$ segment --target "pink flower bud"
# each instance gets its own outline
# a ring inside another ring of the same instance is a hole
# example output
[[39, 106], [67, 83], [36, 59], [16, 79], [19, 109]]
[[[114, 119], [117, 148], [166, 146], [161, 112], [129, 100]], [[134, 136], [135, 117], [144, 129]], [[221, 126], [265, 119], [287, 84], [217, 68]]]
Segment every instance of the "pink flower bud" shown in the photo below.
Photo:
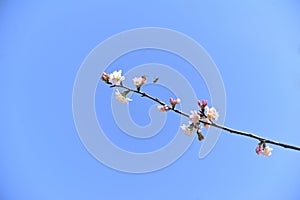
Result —
[[178, 98], [175, 100], [172, 99], [174, 98], [170, 98], [170, 101], [169, 99], [171, 106], [172, 104], [172, 108], [175, 108], [176, 104], [178, 104], [182, 101]]
[[175, 105], [180, 103], [181, 101], [178, 97], [175, 101], [173, 98], [169, 98], [171, 99], [169, 100], [171, 105], [173, 106], [171, 107], [175, 107]]
[[166, 105], [163, 106], [164, 110], [165, 111], [167, 111], [165, 112], [169, 111], [169, 107]]
[[104, 72], [102, 72], [102, 74], [101, 79], [106, 82], [108, 82], [110, 77], [109, 75]]
[[201, 101], [199, 100], [198, 99], [197, 103], [200, 108], [201, 106]]
[[181, 101], [181, 99], [177, 98], [174, 102], [177, 104], [179, 104]]
[[258, 155], [261, 154], [262, 150], [262, 145], [261, 144], [257, 144], [259, 145], [255, 148], [257, 149], [255, 150]]
[[207, 106], [207, 100], [202, 100], [202, 101], [201, 107], [205, 108], [203, 107]]
[[199, 100], [198, 99], [197, 103], [200, 108], [203, 109], [207, 106], [207, 100], [202, 100], [202, 102]]

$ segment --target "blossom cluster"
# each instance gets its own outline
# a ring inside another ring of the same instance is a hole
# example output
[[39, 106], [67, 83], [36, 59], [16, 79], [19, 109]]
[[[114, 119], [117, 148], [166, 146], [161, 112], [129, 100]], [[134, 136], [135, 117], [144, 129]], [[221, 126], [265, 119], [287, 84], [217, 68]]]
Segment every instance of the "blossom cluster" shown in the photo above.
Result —
[[[208, 106], [208, 100], [197, 101], [199, 109], [195, 110], [191, 110], [191, 114], [189, 115], [175, 109], [176, 105], [181, 103], [181, 99], [177, 98], [175, 99], [171, 98], [169, 99], [170, 105], [164, 103], [159, 100], [148, 95], [146, 96], [159, 103], [160, 105], [157, 106], [158, 111], [163, 112], [167, 112], [171, 110], [176, 111], [176, 112], [189, 117], [189, 121], [188, 124], [182, 124], [180, 127], [183, 131], [186, 136], [191, 136], [196, 133], [200, 141], [204, 139], [202, 132], [203, 127], [207, 129], [211, 126], [215, 126], [214, 121], [218, 120], [219, 114], [216, 109], [216, 108]], [[131, 89], [123, 85], [125, 78], [122, 74], [122, 70], [118, 70], [110, 74], [103, 72], [101, 78], [105, 83], [112, 85], [111, 87], [117, 87], [125, 89], [122, 93], [116, 88], [115, 95], [116, 99], [121, 103], [127, 103], [133, 100], [126, 96], [130, 92], [135, 92], [141, 94], [145, 97], [145, 93], [140, 92], [141, 88], [147, 81], [145, 75], [138, 77], [133, 78], [133, 83], [137, 89]], [[266, 145], [265, 142], [261, 141], [256, 148], [256, 153], [259, 155], [270, 156], [273, 149]], [[155, 83], [159, 80], [156, 78], [152, 81]]]
[[[117, 70], [119, 71], [114, 71], [113, 73], [109, 74], [102, 72], [102, 76], [101, 77], [102, 81], [103, 81], [109, 84], [116, 85], [123, 85], [122, 81], [124, 81], [126, 77], [122, 76], [122, 70]], [[116, 88], [115, 96], [117, 100], [121, 103], [127, 103], [130, 101], [132, 101], [132, 99], [128, 98], [127, 95], [130, 91], [131, 90], [126, 90], [123, 92], [121, 92], [117, 89]], [[142, 77], [137, 77], [133, 78], [133, 82], [136, 87], [137, 91], [140, 91], [141, 86], [145, 84], [146, 82], [146, 76], [140, 76]]]
[[203, 101], [198, 100], [198, 105], [200, 109], [198, 110], [192, 110], [190, 115], [189, 116], [190, 121], [188, 125], [184, 124], [180, 127], [184, 132], [186, 135], [191, 136], [194, 132], [197, 134], [198, 138], [200, 141], [204, 139], [204, 137], [202, 133], [202, 129], [203, 127], [207, 129], [210, 127], [213, 122], [213, 121], [218, 119], [219, 115], [215, 108], [213, 107], [208, 107], [207, 102], [207, 100], [201, 100]]
[[146, 76], [140, 76], [142, 77], [137, 77], [133, 78], [134, 85], [135, 85], [138, 91], [140, 91], [141, 86], [145, 84], [146, 82]]
[[118, 70], [120, 71], [114, 71], [114, 72], [110, 74], [105, 74], [107, 73], [103, 72], [102, 75], [101, 79], [107, 83], [111, 83], [112, 84], [117, 85], [121, 84], [124, 79], [125, 81], [125, 77], [123, 76], [122, 75], [122, 70]]
[[265, 144], [266, 143], [260, 142], [256, 148], [256, 150], [255, 150], [258, 155], [270, 156], [272, 154], [271, 151], [274, 150]]

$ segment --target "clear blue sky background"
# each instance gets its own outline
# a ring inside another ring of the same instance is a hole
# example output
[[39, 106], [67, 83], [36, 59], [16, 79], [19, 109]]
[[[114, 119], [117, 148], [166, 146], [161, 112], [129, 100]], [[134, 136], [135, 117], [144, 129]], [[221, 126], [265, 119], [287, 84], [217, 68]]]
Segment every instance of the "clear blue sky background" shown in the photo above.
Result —
[[[0, 5], [0, 86], [1, 90], [0, 163], [0, 199], [6, 200], [127, 199], [250, 199], [274, 199], [298, 200], [300, 196], [300, 152], [289, 150], [274, 146], [274, 154], [268, 158], [257, 156], [254, 151], [257, 141], [224, 132], [213, 151], [203, 160], [198, 160], [198, 153], [201, 143], [194, 141], [191, 147], [178, 161], [168, 167], [156, 172], [145, 174], [128, 174], [113, 170], [100, 163], [89, 154], [79, 139], [73, 120], [72, 111], [72, 92], [76, 73], [84, 59], [95, 46], [112, 35], [128, 29], [149, 26], [154, 26], [174, 29], [192, 37], [205, 48], [217, 65], [224, 81], [227, 97], [226, 125], [234, 128], [257, 133], [262, 136], [300, 146], [299, 119], [300, 105], [300, 2], [295, 0], [273, 1], [156, 1], [49, 1], [15, 1], [1, 0]], [[163, 62], [172, 65], [171, 57], [161, 58], [156, 62]], [[120, 64], [129, 68], [134, 62], [124, 59]], [[111, 90], [102, 85], [97, 88], [111, 95]], [[122, 147], [126, 148], [126, 143], [117, 140]], [[137, 123], [145, 123], [135, 116]], [[101, 98], [96, 106], [101, 109]], [[170, 136], [161, 139], [166, 143]], [[131, 59], [138, 60], [138, 54]], [[209, 98], [205, 92], [203, 98]]]

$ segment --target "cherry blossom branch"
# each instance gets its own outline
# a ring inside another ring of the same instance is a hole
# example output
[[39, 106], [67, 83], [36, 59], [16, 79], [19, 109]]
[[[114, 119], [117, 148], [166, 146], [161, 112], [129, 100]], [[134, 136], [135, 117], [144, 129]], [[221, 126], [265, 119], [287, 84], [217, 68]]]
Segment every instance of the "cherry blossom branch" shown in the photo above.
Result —
[[[212, 121], [208, 122], [201, 119], [199, 121], [204, 124], [207, 124], [214, 127], [236, 134], [248, 137], [253, 138], [260, 141], [260, 142], [272, 144], [286, 148], [300, 151], [300, 147], [294, 146], [287, 144], [282, 143], [272, 140], [264, 138], [254, 134], [238, 130], [233, 129], [225, 126], [220, 125]], [[116, 87], [125, 89], [131, 92], [133, 92], [141, 95], [141, 97], [146, 97], [154, 101], [163, 106], [167, 105], [169, 109], [188, 118], [189, 118], [189, 115], [186, 113], [175, 108], [173, 108], [157, 98], [155, 98], [144, 92], [132, 89], [123, 85], [112, 85], [111, 88]]]
[[273, 149], [267, 146], [266, 143], [271, 144], [285, 148], [300, 151], [300, 147], [295, 146], [279, 142], [265, 138], [259, 136], [251, 133], [233, 129], [216, 123], [213, 121], [218, 119], [218, 114], [214, 107], [208, 108], [206, 99], [198, 102], [200, 109], [199, 111], [192, 111], [192, 116], [182, 111], [175, 108], [176, 105], [180, 103], [180, 99], [172, 100], [174, 99], [170, 98], [170, 105], [167, 104], [159, 99], [152, 96], [140, 90], [142, 85], [146, 83], [146, 77], [144, 76], [139, 77], [133, 79], [136, 89], [133, 89], [123, 85], [122, 81], [126, 78], [121, 75], [121, 70], [118, 71], [111, 74], [107, 74], [103, 72], [101, 79], [105, 82], [110, 85], [111, 88], [120, 88], [126, 90], [120, 94], [119, 90], [116, 91], [116, 97], [121, 103], [126, 103], [133, 100], [127, 97], [127, 94], [130, 92], [136, 93], [141, 95], [141, 97], [145, 97], [160, 104], [158, 107], [159, 111], [163, 112], [172, 111], [179, 114], [192, 120], [188, 126], [184, 125], [180, 126], [187, 135], [192, 135], [193, 131], [196, 130], [198, 135], [199, 140], [205, 139], [201, 132], [202, 127], [201, 124], [203, 124], [205, 128], [213, 127], [218, 128], [231, 133], [244, 136], [255, 139], [259, 141], [256, 151], [257, 154], [261, 154], [266, 156], [270, 156]]
[[[171, 110], [186, 117], [189, 117], [189, 115], [175, 108], [176, 107], [169, 106], [165, 103], [157, 98], [155, 98], [144, 92], [142, 92], [139, 90], [135, 90], [130, 88], [123, 85], [113, 85], [109, 86], [112, 88], [115, 87], [122, 88], [126, 90], [127, 91], [136, 93], [141, 95], [141, 97], [146, 97], [154, 101], [163, 106], [168, 106], [168, 110]], [[208, 123], [206, 122], [202, 121], [204, 122], [202, 123]], [[110, 84], [109, 82], [108, 84]]]

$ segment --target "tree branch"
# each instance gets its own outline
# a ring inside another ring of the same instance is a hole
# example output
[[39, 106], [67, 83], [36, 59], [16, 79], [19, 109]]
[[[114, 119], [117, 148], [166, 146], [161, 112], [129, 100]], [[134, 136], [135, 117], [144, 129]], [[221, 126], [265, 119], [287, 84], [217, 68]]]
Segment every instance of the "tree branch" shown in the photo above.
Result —
[[[218, 128], [231, 133], [240, 135], [252, 138], [257, 140], [261, 143], [267, 143], [283, 147], [284, 148], [291, 149], [295, 150], [300, 151], [300, 147], [295, 146], [278, 142], [276, 141], [261, 137], [257, 135], [250, 133], [238, 130], [233, 129], [216, 123], [211, 120], [208, 122], [201, 119], [200, 118], [199, 122]], [[142, 92], [139, 90], [132, 89], [126, 86], [122, 85], [111, 85], [112, 84], [108, 82], [106, 83], [110, 84], [112, 88], [115, 87], [122, 88], [128, 91], [136, 93], [141, 95], [141, 97], [145, 97], [150, 99], [154, 101], [163, 106], [168, 106], [169, 110], [171, 110], [179, 114], [188, 118], [189, 118], [189, 114], [186, 113], [173, 107], [168, 105], [162, 101], [157, 98], [155, 98], [144, 92]]]

